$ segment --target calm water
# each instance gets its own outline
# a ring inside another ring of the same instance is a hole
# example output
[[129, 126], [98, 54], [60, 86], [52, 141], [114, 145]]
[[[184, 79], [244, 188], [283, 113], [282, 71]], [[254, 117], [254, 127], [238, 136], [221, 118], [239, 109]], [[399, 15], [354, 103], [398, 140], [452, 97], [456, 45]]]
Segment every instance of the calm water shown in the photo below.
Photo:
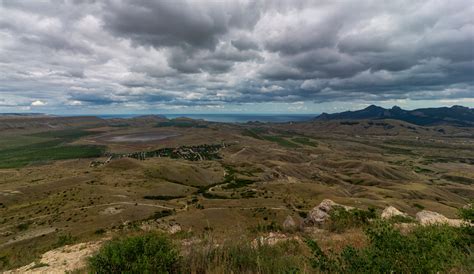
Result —
[[112, 142], [145, 142], [162, 140], [174, 137], [180, 136], [180, 134], [171, 133], [155, 132], [149, 132], [147, 133], [140, 133], [125, 135], [114, 136], [109, 140]]
[[[294, 122], [311, 120], [317, 116], [317, 114], [251, 114], [163, 114], [166, 118], [171, 119], [181, 117], [185, 117], [193, 119], [200, 119], [208, 121], [216, 122], [237, 123], [244, 123], [252, 121], [265, 122], [271, 122], [280, 123], [293, 121]], [[131, 118], [143, 115], [143, 114], [119, 114], [115, 115], [100, 115], [98, 116], [105, 119], [116, 118]]]

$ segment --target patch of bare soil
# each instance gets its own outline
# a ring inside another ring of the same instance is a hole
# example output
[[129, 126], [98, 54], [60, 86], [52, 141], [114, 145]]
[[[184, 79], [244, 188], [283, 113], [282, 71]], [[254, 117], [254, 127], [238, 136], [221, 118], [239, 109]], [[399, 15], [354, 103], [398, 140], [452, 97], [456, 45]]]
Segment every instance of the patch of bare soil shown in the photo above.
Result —
[[65, 246], [49, 251], [42, 255], [41, 259], [37, 262], [34, 262], [28, 265], [12, 270], [3, 273], [63, 273], [85, 268], [87, 264], [87, 259], [99, 249], [103, 242], [104, 241], [98, 241], [96, 242], [88, 242]]
[[107, 207], [107, 208], [100, 212], [100, 214], [107, 215], [113, 215], [121, 213], [123, 210], [122, 208], [118, 207]]

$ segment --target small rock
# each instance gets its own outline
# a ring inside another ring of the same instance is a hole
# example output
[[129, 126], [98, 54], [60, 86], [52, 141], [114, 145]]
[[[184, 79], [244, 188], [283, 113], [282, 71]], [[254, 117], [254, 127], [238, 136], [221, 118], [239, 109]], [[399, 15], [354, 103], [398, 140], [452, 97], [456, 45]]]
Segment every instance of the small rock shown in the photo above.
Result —
[[392, 206], [389, 206], [384, 209], [381, 215], [381, 218], [384, 219], [390, 219], [396, 216], [401, 216], [405, 217], [409, 216], [407, 214], [400, 211], [396, 208]]
[[470, 203], [465, 205], [461, 208], [465, 209], [469, 209], [473, 207], [474, 206]]
[[174, 234], [181, 231], [182, 229], [180, 225], [178, 224], [173, 224], [175, 225], [171, 225], [168, 229], [168, 231], [170, 234]]
[[294, 219], [289, 215], [288, 215], [284, 222], [282, 226], [284, 230], [289, 231], [294, 231], [297, 227], [297, 225]]
[[346, 210], [350, 210], [354, 208], [352, 207], [346, 206], [338, 204], [333, 201], [329, 199], [324, 199], [319, 205], [315, 207], [309, 212], [307, 217], [304, 222], [305, 224], [310, 225], [318, 225], [324, 223], [329, 217], [330, 211], [331, 211], [336, 207], [341, 207], [345, 209]]

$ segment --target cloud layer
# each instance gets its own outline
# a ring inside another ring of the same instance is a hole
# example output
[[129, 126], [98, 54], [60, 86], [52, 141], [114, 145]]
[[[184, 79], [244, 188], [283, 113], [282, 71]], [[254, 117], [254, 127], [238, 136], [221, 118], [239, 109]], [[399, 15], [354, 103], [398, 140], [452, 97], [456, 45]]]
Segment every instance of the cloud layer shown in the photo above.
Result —
[[129, 111], [188, 109], [202, 110], [225, 109], [229, 105], [266, 104], [287, 104], [291, 107], [307, 102], [317, 103], [358, 101], [371, 102], [394, 100], [461, 100], [474, 98], [474, 1], [264, 1], [125, 1], [115, 0], [93, 1], [2, 1], [0, 5], [0, 109], [48, 108], [56, 111], [118, 108]]

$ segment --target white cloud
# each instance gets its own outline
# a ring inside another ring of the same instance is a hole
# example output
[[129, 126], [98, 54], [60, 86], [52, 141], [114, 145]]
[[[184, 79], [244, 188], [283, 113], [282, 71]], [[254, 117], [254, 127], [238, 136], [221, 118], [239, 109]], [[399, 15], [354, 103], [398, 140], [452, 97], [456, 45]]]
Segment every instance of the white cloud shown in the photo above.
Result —
[[46, 104], [46, 103], [40, 100], [36, 100], [32, 102], [31, 105], [32, 106], [45, 106]]

